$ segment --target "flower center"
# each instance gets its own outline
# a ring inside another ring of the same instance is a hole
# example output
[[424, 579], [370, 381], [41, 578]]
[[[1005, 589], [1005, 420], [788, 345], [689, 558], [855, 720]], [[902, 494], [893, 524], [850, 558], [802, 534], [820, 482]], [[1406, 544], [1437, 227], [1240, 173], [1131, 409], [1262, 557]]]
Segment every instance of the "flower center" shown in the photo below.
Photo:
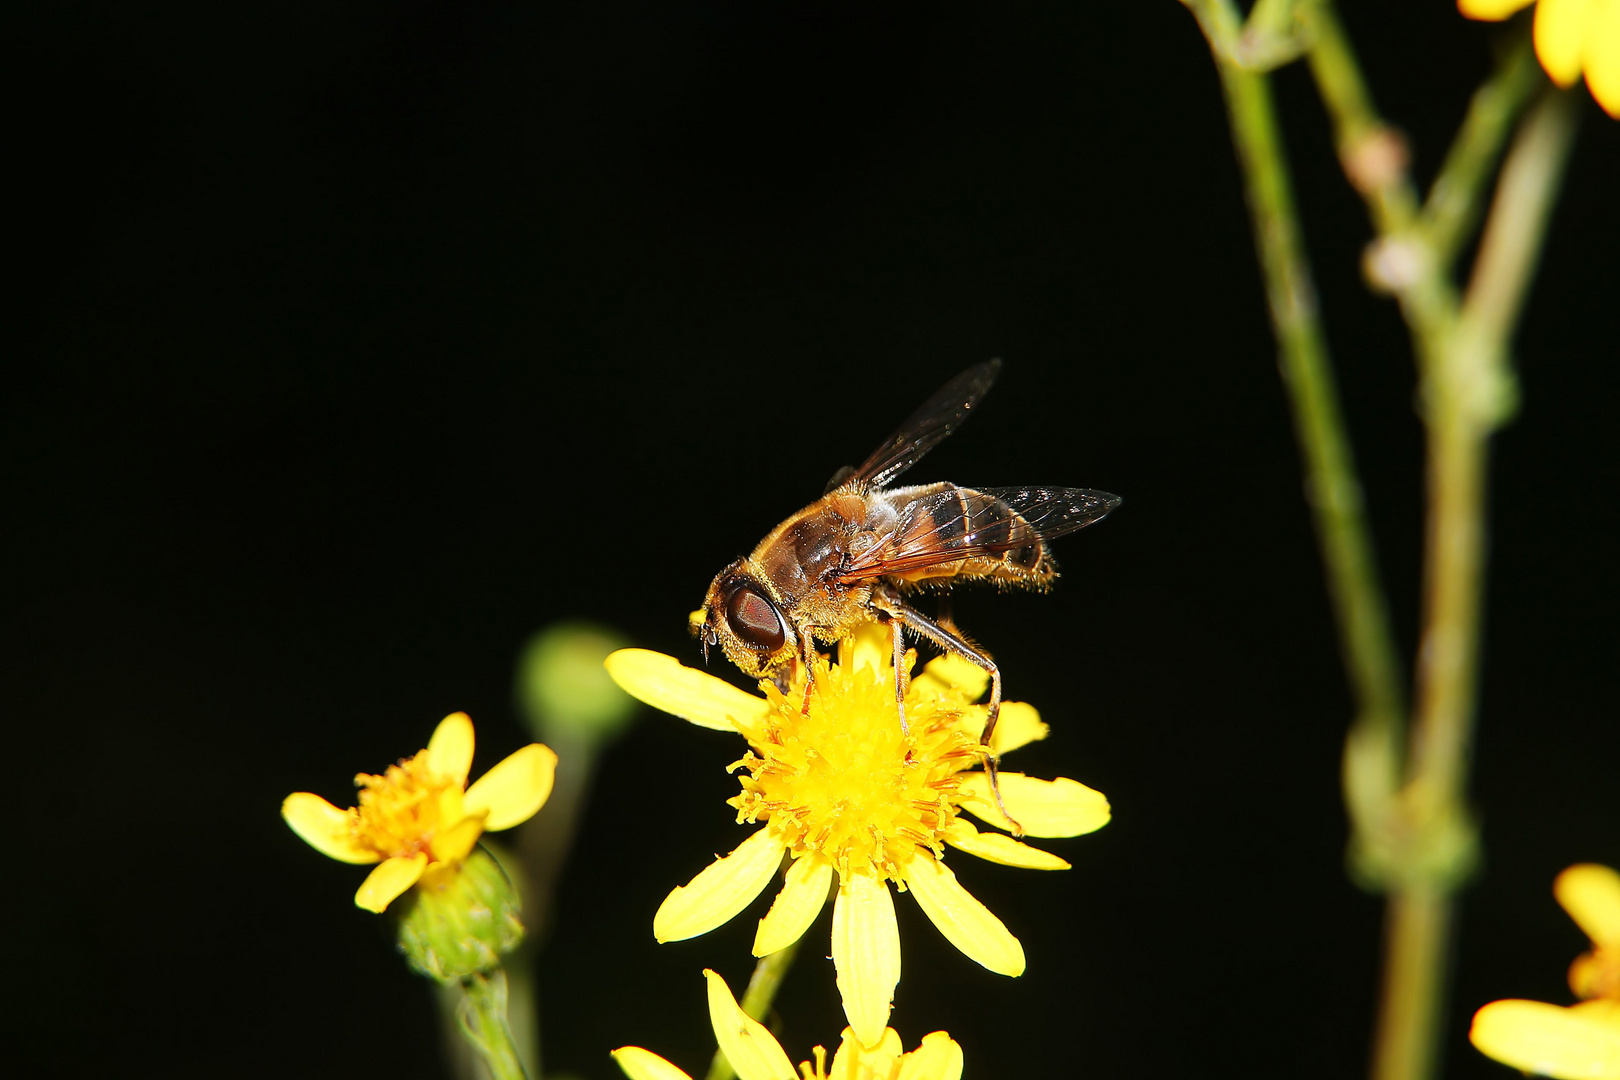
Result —
[[357, 807], [349, 811], [353, 833], [360, 842], [386, 857], [407, 856], [429, 852], [429, 845], [442, 824], [454, 824], [461, 816], [455, 803], [460, 801], [460, 786], [429, 771], [426, 750], [389, 768], [381, 775], [359, 773], [354, 779], [359, 791]]
[[942, 837], [956, 816], [957, 774], [980, 760], [976, 741], [960, 730], [961, 711], [936, 694], [908, 694], [906, 709], [907, 731], [901, 729], [894, 694], [891, 668], [819, 661], [808, 713], [802, 713], [803, 677], [784, 695], [767, 686], [773, 711], [759, 730], [746, 731], [752, 750], [731, 768], [745, 768], [749, 774], [739, 779], [744, 791], [729, 802], [737, 808], [739, 821], [764, 821], [787, 842], [795, 857], [815, 851], [830, 859], [842, 875], [866, 871], [904, 883], [900, 870], [919, 845], [940, 853]]

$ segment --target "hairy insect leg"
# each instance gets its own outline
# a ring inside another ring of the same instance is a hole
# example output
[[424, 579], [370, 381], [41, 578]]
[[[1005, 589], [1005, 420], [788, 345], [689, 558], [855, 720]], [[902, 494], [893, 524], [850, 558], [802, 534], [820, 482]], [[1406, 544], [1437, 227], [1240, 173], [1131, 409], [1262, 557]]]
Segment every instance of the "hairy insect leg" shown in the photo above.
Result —
[[998, 720], [1002, 694], [1002, 681], [998, 666], [993, 661], [956, 633], [927, 618], [906, 603], [894, 589], [883, 586], [872, 593], [873, 606], [892, 620], [900, 620], [915, 633], [982, 669], [991, 677], [991, 693], [987, 708], [987, 720], [981, 735], [980, 744], [985, 756], [985, 765], [996, 807], [1010, 824], [1013, 835], [1020, 838], [1023, 834], [1022, 826], [1007, 812], [999, 786], [998, 760], [989, 747]]
[[905, 714], [905, 694], [909, 680], [905, 665], [904, 627], [901, 620], [892, 615], [885, 619], [889, 626], [891, 635], [895, 692], [898, 717], [902, 733], [909, 735], [909, 729]]
[[811, 699], [815, 686], [815, 663], [816, 655], [813, 633], [809, 627], [802, 627], [799, 634], [800, 654], [799, 662], [803, 664], [806, 676], [804, 695], [800, 715], [809, 716]]

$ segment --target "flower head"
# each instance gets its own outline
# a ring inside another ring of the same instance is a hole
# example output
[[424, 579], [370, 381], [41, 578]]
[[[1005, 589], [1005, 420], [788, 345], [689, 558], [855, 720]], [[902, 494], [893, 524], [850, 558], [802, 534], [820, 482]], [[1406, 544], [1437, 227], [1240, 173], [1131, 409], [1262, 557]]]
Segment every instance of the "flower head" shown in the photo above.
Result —
[[[1610, 116], [1620, 120], [1620, 0], [1539, 0], [1535, 15], [1533, 32], [1535, 51], [1549, 77], [1562, 88], [1571, 86], [1584, 75], [1592, 95]], [[1499, 22], [1529, 5], [1533, 0], [1458, 0], [1459, 11], [1468, 18]]]
[[1474, 1018], [1469, 1038], [1479, 1050], [1494, 1059], [1529, 1072], [1565, 1080], [1620, 1080], [1620, 874], [1608, 867], [1582, 863], [1564, 870], [1554, 882], [1556, 899], [1592, 941], [1593, 949], [1576, 959], [1569, 972], [1570, 987], [1583, 1001], [1568, 1007], [1523, 1000], [1495, 1001], [1479, 1009]]
[[285, 821], [299, 836], [323, 854], [343, 862], [376, 865], [354, 896], [356, 905], [378, 913], [413, 886], [443, 886], [455, 875], [484, 832], [510, 828], [528, 819], [546, 802], [552, 787], [557, 756], [545, 745], [531, 744], [505, 758], [470, 787], [466, 784], [474, 747], [474, 728], [466, 713], [454, 713], [440, 722], [425, 750], [386, 769], [382, 775], [358, 774], [359, 805], [343, 811], [314, 793], [300, 792], [288, 796], [281, 809]]
[[[817, 657], [814, 690], [805, 711], [803, 671], [785, 694], [766, 680], [759, 698], [660, 654], [631, 648], [608, 657], [608, 670], [631, 695], [697, 724], [744, 735], [750, 750], [733, 765], [743, 790], [730, 801], [740, 822], [764, 826], [670, 895], [655, 914], [654, 935], [664, 942], [700, 935], [731, 920], [761, 893], [788, 856], [783, 886], [757, 929], [753, 952], [762, 957], [797, 941], [821, 910], [836, 877], [831, 953], [847, 1018], [859, 1042], [871, 1048], [882, 1038], [900, 971], [898, 934], [890, 886], [909, 893], [951, 944], [988, 969], [1013, 977], [1025, 970], [1023, 947], [1001, 921], [962, 887], [944, 861], [947, 846], [1002, 864], [1035, 869], [1067, 869], [1063, 859], [999, 833], [980, 833], [961, 811], [1005, 830], [1013, 828], [993, 800], [979, 739], [987, 709], [975, 703], [988, 683], [981, 670], [952, 656], [935, 659], [907, 688], [903, 728], [894, 696], [895, 674], [881, 629], [873, 627], [840, 644], [837, 664]], [[1104, 796], [1070, 779], [1047, 781], [1003, 770], [999, 780], [1005, 806], [1031, 837], [1068, 837], [1094, 831], [1110, 819]], [[1047, 729], [1031, 706], [1004, 702], [991, 751], [999, 755], [1045, 736]]]
[[[768, 1030], [741, 1010], [723, 979], [711, 970], [705, 970], [711, 1022], [720, 1048], [742, 1080], [959, 1080], [963, 1070], [962, 1048], [943, 1031], [926, 1035], [915, 1050], [902, 1053], [900, 1037], [892, 1028], [885, 1028], [874, 1046], [864, 1047], [847, 1027], [829, 1068], [824, 1047], [815, 1046], [812, 1061], [802, 1062], [796, 1073], [784, 1050]], [[630, 1046], [613, 1051], [613, 1056], [630, 1080], [690, 1080], [689, 1075], [665, 1059], [642, 1048]]]

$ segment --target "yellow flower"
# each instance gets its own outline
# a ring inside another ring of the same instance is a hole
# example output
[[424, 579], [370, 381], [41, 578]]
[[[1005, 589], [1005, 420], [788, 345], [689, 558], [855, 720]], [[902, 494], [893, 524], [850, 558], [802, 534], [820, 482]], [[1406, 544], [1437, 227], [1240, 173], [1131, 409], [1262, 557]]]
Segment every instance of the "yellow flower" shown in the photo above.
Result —
[[1592, 941], [1593, 949], [1576, 960], [1568, 973], [1571, 987], [1583, 1001], [1569, 1007], [1524, 1000], [1502, 1000], [1485, 1005], [1475, 1015], [1469, 1037], [1478, 1050], [1497, 1060], [1530, 1073], [1566, 1080], [1620, 1080], [1620, 874], [1608, 867], [1583, 863], [1564, 870], [1555, 881], [1554, 892], [1559, 902]]
[[474, 732], [469, 716], [456, 712], [440, 722], [426, 749], [377, 775], [358, 774], [359, 806], [344, 810], [309, 792], [288, 795], [281, 810], [285, 821], [300, 837], [322, 853], [345, 863], [377, 864], [355, 895], [356, 905], [378, 913], [418, 882], [429, 885], [455, 873], [484, 832], [508, 829], [528, 819], [544, 804], [552, 789], [557, 756], [545, 745], [531, 744], [510, 755], [468, 788], [467, 777], [473, 756]]
[[[1571, 86], [1584, 74], [1591, 93], [1609, 115], [1620, 120], [1620, 0], [1539, 0], [1534, 20], [1533, 36], [1536, 53], [1549, 77], [1562, 88]], [[1468, 18], [1490, 21], [1503, 20], [1535, 0], [1458, 0], [1459, 11]]]
[[[916, 1050], [902, 1053], [899, 1035], [887, 1027], [874, 1047], [863, 1047], [847, 1027], [829, 1069], [824, 1047], [814, 1047], [814, 1063], [802, 1062], [797, 1073], [777, 1040], [738, 1006], [725, 981], [712, 970], [705, 970], [711, 1022], [719, 1045], [741, 1080], [959, 1080], [963, 1070], [962, 1048], [942, 1030], [925, 1036]], [[633, 1045], [613, 1051], [613, 1056], [630, 1080], [691, 1080], [688, 1074], [663, 1058]]]
[[[742, 733], [751, 749], [729, 769], [743, 771], [740, 794], [730, 800], [739, 821], [765, 826], [667, 896], [654, 918], [654, 936], [663, 943], [704, 934], [735, 917], [766, 888], [788, 854], [791, 858], [781, 890], [759, 925], [752, 951], [761, 957], [795, 943], [820, 913], [836, 873], [831, 950], [846, 1016], [857, 1038], [868, 1048], [882, 1039], [901, 966], [897, 926], [889, 884], [910, 892], [929, 919], [963, 953], [992, 971], [1015, 977], [1026, 967], [1023, 947], [1000, 920], [963, 888], [942, 860], [947, 845], [994, 862], [1035, 869], [1067, 869], [1067, 861], [998, 833], [982, 833], [959, 814], [964, 810], [999, 828], [1012, 829], [993, 802], [979, 741], [987, 710], [976, 704], [988, 681], [979, 669], [952, 656], [935, 659], [907, 688], [904, 731], [896, 708], [891, 653], [882, 629], [874, 627], [839, 645], [839, 664], [817, 657], [815, 688], [805, 714], [803, 672], [785, 695], [766, 680], [759, 698], [658, 653], [628, 648], [608, 657], [607, 670], [632, 696], [702, 726]], [[1067, 837], [1095, 831], [1110, 819], [1104, 796], [1070, 779], [1047, 781], [1004, 770], [999, 779], [1005, 806], [1030, 837]], [[1045, 736], [1047, 728], [1030, 705], [1004, 702], [993, 748], [998, 755]]]

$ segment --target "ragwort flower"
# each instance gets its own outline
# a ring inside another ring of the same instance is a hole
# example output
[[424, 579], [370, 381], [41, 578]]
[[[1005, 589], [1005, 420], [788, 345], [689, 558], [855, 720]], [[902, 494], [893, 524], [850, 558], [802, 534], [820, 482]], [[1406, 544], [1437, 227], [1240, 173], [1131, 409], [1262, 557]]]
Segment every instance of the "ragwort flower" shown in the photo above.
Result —
[[285, 821], [299, 836], [323, 854], [343, 862], [376, 865], [355, 895], [355, 905], [379, 913], [414, 885], [436, 885], [455, 874], [485, 831], [506, 830], [528, 819], [544, 804], [552, 789], [557, 755], [543, 744], [531, 744], [506, 757], [468, 788], [467, 778], [474, 751], [474, 728], [466, 713], [454, 713], [440, 722], [425, 750], [388, 768], [383, 775], [357, 774], [358, 806], [343, 811], [316, 794], [301, 792], [288, 796], [281, 809]]
[[[942, 1030], [925, 1036], [916, 1050], [902, 1053], [900, 1037], [892, 1028], [886, 1028], [874, 1047], [864, 1047], [847, 1027], [829, 1069], [824, 1047], [814, 1047], [814, 1062], [803, 1061], [796, 1073], [782, 1047], [766, 1028], [742, 1011], [723, 979], [711, 970], [705, 970], [711, 1022], [719, 1045], [741, 1080], [959, 1080], [963, 1070], [962, 1048]], [[630, 1080], [692, 1080], [688, 1074], [662, 1057], [639, 1047], [628, 1046], [613, 1051], [613, 1056]]]
[[[979, 740], [987, 709], [974, 703], [987, 687], [983, 671], [955, 657], [936, 658], [907, 688], [904, 731], [896, 707], [891, 652], [880, 627], [840, 643], [838, 664], [817, 657], [815, 687], [805, 713], [803, 671], [785, 694], [764, 680], [759, 698], [658, 653], [628, 648], [609, 656], [606, 666], [623, 688], [647, 703], [704, 727], [739, 732], [751, 748], [730, 770], [742, 770], [740, 794], [730, 800], [740, 822], [765, 826], [668, 896], [654, 917], [654, 935], [662, 943], [701, 935], [729, 921], [760, 894], [789, 855], [783, 886], [758, 927], [752, 951], [762, 957], [797, 941], [817, 916], [837, 875], [832, 921], [832, 957], [847, 1019], [857, 1038], [869, 1048], [882, 1038], [900, 971], [898, 931], [889, 883], [911, 894], [934, 925], [963, 953], [992, 971], [1015, 977], [1026, 967], [1023, 947], [1001, 921], [961, 886], [943, 861], [946, 845], [994, 862], [1034, 869], [1065, 869], [1067, 861], [1000, 833], [982, 833], [960, 814], [963, 810], [996, 827], [1013, 830], [993, 801]], [[1095, 831], [1110, 819], [1104, 796], [1068, 778], [1047, 781], [1003, 770], [999, 782], [1005, 806], [1029, 837], [1068, 837]], [[992, 749], [998, 755], [1045, 736], [1046, 727], [1027, 703], [1003, 703]]]
[[1569, 971], [1570, 987], [1583, 1001], [1568, 1007], [1526, 1000], [1499, 1000], [1482, 1007], [1474, 1017], [1469, 1039], [1485, 1055], [1524, 1071], [1565, 1080], [1620, 1080], [1620, 874], [1609, 867], [1582, 863], [1564, 870], [1554, 882], [1556, 899], [1592, 941], [1593, 949], [1576, 959]]
[[[1590, 92], [1609, 115], [1620, 120], [1620, 0], [1539, 0], [1534, 19], [1533, 34], [1535, 51], [1549, 77], [1561, 87], [1570, 87], [1584, 74]], [[1499, 22], [1529, 5], [1533, 0], [1458, 0], [1459, 11], [1467, 18]]]

